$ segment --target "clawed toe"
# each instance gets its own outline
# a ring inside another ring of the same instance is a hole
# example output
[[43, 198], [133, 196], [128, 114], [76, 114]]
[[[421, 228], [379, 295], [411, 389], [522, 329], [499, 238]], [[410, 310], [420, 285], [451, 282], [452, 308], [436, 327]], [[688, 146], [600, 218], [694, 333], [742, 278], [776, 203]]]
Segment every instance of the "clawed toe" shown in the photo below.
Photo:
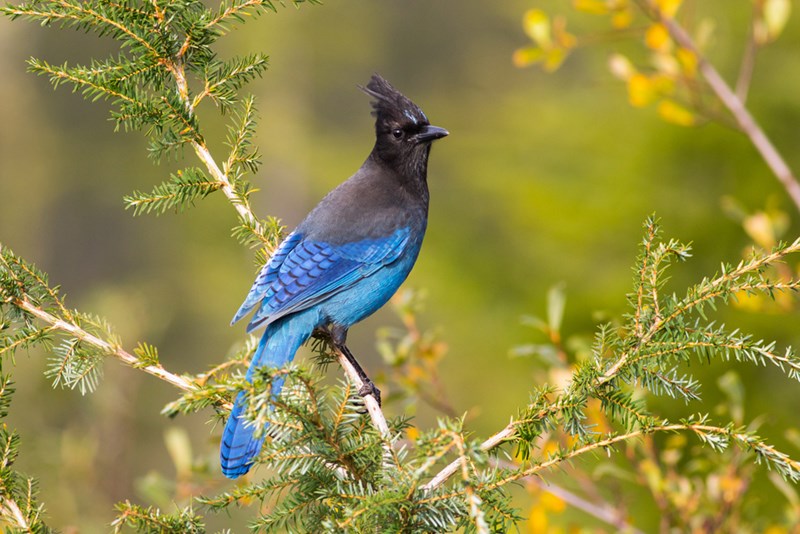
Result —
[[358, 392], [361, 397], [365, 397], [371, 395], [375, 398], [380, 408], [382, 402], [381, 399], [381, 395], [380, 391], [371, 380], [367, 379], [360, 388]]

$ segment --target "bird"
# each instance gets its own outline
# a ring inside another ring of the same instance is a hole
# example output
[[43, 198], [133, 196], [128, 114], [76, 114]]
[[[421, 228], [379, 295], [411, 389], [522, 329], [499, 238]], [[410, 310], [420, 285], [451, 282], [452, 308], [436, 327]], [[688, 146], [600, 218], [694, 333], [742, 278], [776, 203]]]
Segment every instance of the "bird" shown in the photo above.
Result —
[[[245, 377], [249, 383], [259, 368], [281, 368], [293, 359], [297, 350], [313, 334], [321, 332], [354, 364], [362, 379], [361, 395], [373, 394], [380, 403], [380, 394], [345, 345], [349, 328], [381, 308], [392, 296], [408, 276], [419, 255], [427, 225], [429, 202], [427, 175], [428, 161], [432, 142], [450, 134], [446, 129], [432, 125], [423, 111], [377, 73], [361, 90], [371, 97], [372, 114], [375, 118], [375, 143], [369, 155], [355, 174], [328, 193], [295, 229], [279, 245], [259, 273], [231, 324], [235, 323], [255, 310], [247, 327], [247, 333], [265, 327]], [[239, 391], [223, 432], [220, 450], [221, 469], [224, 475], [234, 480], [251, 469], [263, 445], [265, 432], [257, 433], [255, 425], [243, 418], [247, 401], [243, 391]], [[276, 376], [271, 382], [271, 395], [278, 396], [285, 377]]]

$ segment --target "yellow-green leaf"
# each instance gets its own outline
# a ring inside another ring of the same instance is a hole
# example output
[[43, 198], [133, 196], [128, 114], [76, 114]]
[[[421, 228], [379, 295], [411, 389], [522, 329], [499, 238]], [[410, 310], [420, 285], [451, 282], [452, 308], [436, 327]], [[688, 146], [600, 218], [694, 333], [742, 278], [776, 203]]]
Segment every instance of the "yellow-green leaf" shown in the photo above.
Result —
[[657, 110], [658, 114], [665, 120], [674, 124], [685, 126], [691, 126], [695, 124], [695, 115], [689, 110], [671, 100], [662, 100], [658, 105]]
[[548, 48], [552, 42], [551, 38], [550, 23], [549, 17], [542, 10], [536, 9], [531, 9], [526, 12], [523, 17], [523, 27], [526, 34], [542, 48]]
[[191, 475], [192, 459], [192, 452], [191, 443], [187, 433], [184, 429], [172, 426], [168, 428], [164, 433], [164, 440], [169, 454], [177, 471], [178, 477], [185, 477]]
[[601, 0], [574, 0], [573, 3], [575, 9], [581, 11], [593, 14], [602, 15], [609, 13], [609, 8], [606, 2]]
[[698, 60], [697, 56], [693, 51], [683, 48], [679, 48], [676, 52], [676, 56], [682, 68], [682, 74], [688, 78], [695, 78], [697, 72]]
[[552, 72], [558, 69], [566, 58], [567, 54], [567, 50], [563, 48], [554, 48], [547, 51], [544, 62], [543, 67], [547, 72]]
[[789, 18], [791, 11], [791, 4], [790, 0], [765, 0], [763, 7], [763, 17], [769, 39], [774, 40], [778, 38], [782, 32]]
[[627, 85], [630, 104], [635, 107], [645, 107], [655, 99], [656, 92], [652, 82], [648, 77], [640, 73], [636, 73], [628, 78]]
[[615, 29], [621, 29], [628, 28], [631, 24], [633, 20], [633, 11], [628, 7], [616, 10], [612, 15], [611, 19], [612, 25]]
[[512, 57], [513, 64], [517, 67], [521, 68], [529, 66], [544, 59], [545, 53], [541, 48], [535, 47], [526, 47], [515, 50]]

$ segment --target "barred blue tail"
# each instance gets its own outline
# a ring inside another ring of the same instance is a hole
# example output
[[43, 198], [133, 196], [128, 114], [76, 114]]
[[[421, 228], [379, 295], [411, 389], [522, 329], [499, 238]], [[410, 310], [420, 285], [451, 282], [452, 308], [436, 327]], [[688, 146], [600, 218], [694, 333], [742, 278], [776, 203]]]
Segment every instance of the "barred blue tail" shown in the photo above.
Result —
[[[220, 453], [222, 473], [229, 478], [236, 478], [248, 472], [260, 451], [264, 441], [263, 430], [259, 439], [255, 437], [256, 429], [254, 425], [248, 423], [242, 417], [246, 407], [244, 392], [239, 392], [223, 432]], [[278, 321], [269, 325], [266, 329], [258, 345], [246, 377], [249, 382], [256, 369], [263, 366], [279, 368], [292, 360], [297, 350], [308, 339], [314, 328], [308, 321], [296, 321], [297, 316], [290, 321]], [[283, 377], [277, 377], [272, 384], [272, 395], [277, 396], [280, 392], [284, 381]]]

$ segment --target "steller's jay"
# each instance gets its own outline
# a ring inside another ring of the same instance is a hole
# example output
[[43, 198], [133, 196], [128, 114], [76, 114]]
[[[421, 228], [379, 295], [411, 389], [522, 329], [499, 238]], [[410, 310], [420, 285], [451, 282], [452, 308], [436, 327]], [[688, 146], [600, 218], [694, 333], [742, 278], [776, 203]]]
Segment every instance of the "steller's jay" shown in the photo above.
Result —
[[[445, 129], [431, 125], [422, 110], [378, 75], [374, 75], [363, 91], [373, 98], [376, 140], [370, 155], [355, 174], [328, 194], [280, 245], [257, 277], [244, 302], [234, 317], [232, 324], [257, 308], [247, 328], [248, 333], [261, 325], [266, 327], [245, 377], [250, 381], [256, 369], [265, 366], [278, 368], [292, 360], [299, 347], [318, 329], [327, 333], [333, 345], [347, 356], [362, 375], [366, 388], [360, 391], [361, 395], [374, 394], [379, 401], [379, 393], [344, 345], [348, 329], [383, 306], [405, 280], [417, 258], [426, 228], [429, 199], [427, 183], [427, 166], [431, 143], [449, 134]], [[222, 471], [229, 478], [239, 477], [250, 469], [263, 444], [263, 437], [256, 439], [254, 426], [241, 418], [245, 408], [244, 392], [239, 392], [223, 433], [220, 454]], [[280, 376], [272, 380], [271, 395], [278, 395], [284, 382]]]

